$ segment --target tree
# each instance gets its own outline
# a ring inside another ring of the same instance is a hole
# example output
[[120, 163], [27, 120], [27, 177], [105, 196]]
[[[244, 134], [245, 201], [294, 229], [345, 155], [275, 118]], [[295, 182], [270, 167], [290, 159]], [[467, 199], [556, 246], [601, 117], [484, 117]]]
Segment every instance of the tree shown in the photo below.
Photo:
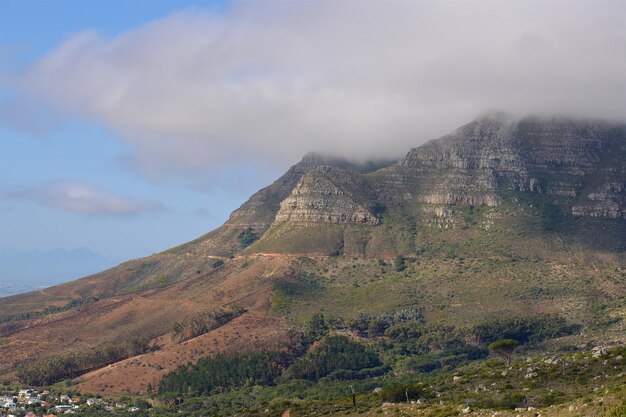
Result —
[[356, 393], [354, 388], [353, 385], [350, 385], [349, 387], [351, 391], [353, 407], [357, 408], [356, 407]]
[[324, 336], [328, 333], [328, 326], [322, 313], [318, 313], [312, 317], [308, 324], [307, 333], [308, 338], [311, 343], [318, 340]]
[[255, 242], [259, 238], [250, 227], [240, 233], [237, 237], [237, 239], [242, 249], [250, 245]]
[[506, 362], [507, 366], [510, 366], [512, 357], [514, 351], [518, 345], [517, 341], [513, 339], [503, 339], [491, 343], [488, 347], [489, 351], [498, 356], [502, 357]]
[[395, 269], [397, 272], [401, 272], [405, 270], [406, 268], [406, 260], [403, 256], [399, 255], [398, 255], [395, 260]]

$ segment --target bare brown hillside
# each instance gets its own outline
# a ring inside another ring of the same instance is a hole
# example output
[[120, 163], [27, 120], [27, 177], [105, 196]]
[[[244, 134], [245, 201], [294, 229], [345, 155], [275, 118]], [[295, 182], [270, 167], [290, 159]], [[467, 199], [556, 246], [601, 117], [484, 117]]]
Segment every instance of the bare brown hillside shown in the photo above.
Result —
[[77, 379], [77, 389], [82, 392], [91, 393], [134, 393], [145, 392], [149, 384], [156, 388], [161, 377], [181, 365], [197, 362], [202, 357], [221, 352], [247, 352], [262, 349], [271, 349], [279, 346], [284, 338], [288, 328], [280, 318], [272, 317], [250, 311], [213, 331], [181, 343], [176, 343], [166, 336], [161, 339], [162, 347], [157, 351], [137, 356], [108, 366], [86, 374]]
[[[289, 258], [282, 256], [255, 256], [236, 259], [216, 268], [207, 274], [199, 274], [193, 278], [160, 288], [151, 289], [120, 296], [110, 297], [68, 311], [31, 320], [21, 320], [15, 323], [4, 323], [2, 330], [2, 343], [0, 347], [0, 357], [4, 358], [0, 366], [0, 373], [10, 372], [22, 363], [27, 363], [36, 358], [88, 350], [99, 346], [114, 345], [119, 341], [134, 337], [156, 338], [170, 332], [174, 323], [200, 312], [236, 305], [252, 311], [268, 311], [274, 281], [292, 273]], [[51, 293], [36, 294], [37, 297], [54, 299], [59, 289], [55, 288]]]

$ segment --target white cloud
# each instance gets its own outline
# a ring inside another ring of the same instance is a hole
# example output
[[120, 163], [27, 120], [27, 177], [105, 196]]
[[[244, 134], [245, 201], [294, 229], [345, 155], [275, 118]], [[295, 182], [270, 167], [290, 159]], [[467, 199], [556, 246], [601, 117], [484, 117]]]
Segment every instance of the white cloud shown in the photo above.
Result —
[[161, 211], [165, 208], [158, 202], [150, 199], [127, 198], [107, 190], [78, 181], [62, 181], [48, 184], [47, 186], [12, 191], [4, 193], [7, 199], [31, 201], [47, 207], [51, 207], [65, 211], [91, 215], [133, 215], [145, 212]]
[[626, 2], [425, 2], [236, 2], [224, 16], [188, 10], [108, 38], [91, 31], [75, 34], [32, 66], [15, 84], [24, 100], [42, 99], [61, 111], [93, 119], [116, 131], [131, 148], [136, 165], [146, 172], [202, 172], [208, 168], [245, 160], [292, 161], [312, 149], [357, 158], [396, 156], [429, 139], [445, 133], [487, 110], [501, 110], [519, 114], [571, 115], [622, 120], [626, 114]]

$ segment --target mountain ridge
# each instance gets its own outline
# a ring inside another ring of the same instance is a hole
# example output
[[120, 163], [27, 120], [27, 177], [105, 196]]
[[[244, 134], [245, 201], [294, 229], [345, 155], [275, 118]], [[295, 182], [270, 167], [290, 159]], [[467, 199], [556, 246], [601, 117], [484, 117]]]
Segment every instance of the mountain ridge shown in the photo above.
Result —
[[[0, 334], [7, 342], [0, 345], [0, 355], [14, 358], [0, 369], [0, 374], [9, 374], [36, 355], [48, 356], [98, 346], [138, 334], [155, 341], [171, 333], [173, 324], [203, 312], [238, 305], [257, 315], [282, 318], [291, 323], [302, 322], [320, 311], [337, 320], [349, 319], [364, 311], [374, 315], [405, 308], [419, 308], [428, 321], [472, 324], [494, 316], [520, 317], [555, 313], [579, 323], [595, 324], [602, 315], [616, 316], [623, 308], [619, 300], [626, 295], [625, 275], [626, 221], [624, 185], [626, 174], [626, 124], [556, 120], [489, 118], [472, 121], [446, 136], [412, 149], [402, 159], [361, 165], [310, 153], [273, 183], [254, 194], [218, 228], [190, 242], [146, 258], [131, 260], [111, 269], [43, 291], [0, 299], [0, 317], [14, 316], [0, 324]], [[47, 315], [30, 314], [52, 305], [64, 311]], [[87, 297], [89, 302], [65, 309], [70, 300]]]

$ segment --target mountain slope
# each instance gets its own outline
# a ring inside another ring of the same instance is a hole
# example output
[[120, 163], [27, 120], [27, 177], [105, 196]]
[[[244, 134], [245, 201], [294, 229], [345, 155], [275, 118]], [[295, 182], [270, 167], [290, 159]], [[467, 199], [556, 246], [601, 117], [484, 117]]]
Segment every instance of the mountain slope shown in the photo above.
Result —
[[[617, 319], [625, 312], [626, 280], [626, 125], [564, 119], [545, 120], [533, 118], [518, 120], [498, 115], [476, 120], [439, 139], [410, 150], [404, 158], [392, 163], [358, 165], [310, 154], [271, 185], [258, 192], [233, 213], [223, 226], [189, 243], [143, 259], [133, 260], [98, 274], [38, 292], [0, 299], [0, 356], [11, 358], [2, 364], [0, 374], [7, 374], [36, 357], [84, 351], [141, 335], [155, 343], [172, 335], [173, 325], [203, 312], [240, 306], [261, 317], [277, 316], [298, 323], [321, 311], [330, 319], [351, 320], [360, 312], [379, 314], [409, 307], [420, 310], [428, 321], [467, 326], [495, 317], [527, 317], [553, 312], [590, 328], [590, 334], [619, 334], [625, 324]], [[46, 306], [57, 306], [57, 310], [42, 312]], [[76, 298], [84, 301], [65, 304]]]

